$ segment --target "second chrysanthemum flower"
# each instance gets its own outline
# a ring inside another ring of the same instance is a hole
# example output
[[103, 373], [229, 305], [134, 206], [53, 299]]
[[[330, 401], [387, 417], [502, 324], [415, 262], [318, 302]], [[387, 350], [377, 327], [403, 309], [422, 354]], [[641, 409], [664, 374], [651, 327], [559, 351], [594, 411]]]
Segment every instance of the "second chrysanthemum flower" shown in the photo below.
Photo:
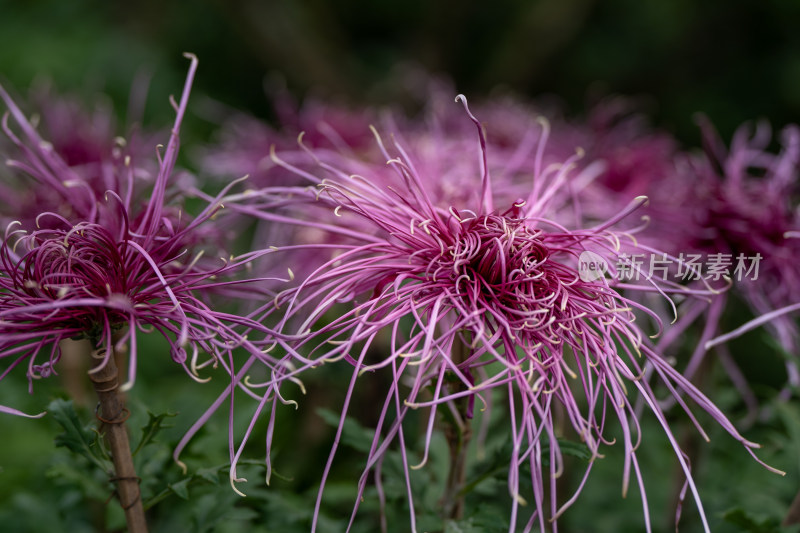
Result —
[[[479, 131], [472, 138], [478, 153], [452, 153], [448, 148], [468, 146], [463, 138], [449, 139], [439, 131], [429, 137], [413, 139], [419, 153], [375, 135], [383, 160], [377, 163], [334, 152], [306, 148], [273, 156], [274, 162], [310, 181], [311, 188], [269, 189], [250, 194], [265, 206], [297, 205], [285, 215], [263, 210], [261, 218], [311, 229], [316, 242], [287, 247], [317, 251], [318, 268], [275, 300], [284, 314], [283, 328], [297, 327], [297, 371], [342, 359], [353, 365], [341, 420], [343, 424], [359, 376], [370, 369], [389, 368], [392, 374], [359, 490], [359, 501], [370, 471], [375, 470], [380, 488], [379, 468], [391, 443], [400, 444], [410, 500], [414, 498], [409, 475], [410, 464], [403, 424], [410, 409], [429, 410], [422, 464], [427, 456], [438, 409], [448, 410], [456, 436], [451, 436], [451, 473], [446, 484], [444, 518], [459, 517], [463, 510], [463, 455], [475, 403], [491, 405], [493, 391], [504, 391], [510, 424], [508, 438], [513, 443], [507, 486], [512, 499], [510, 531], [516, 531], [520, 505], [532, 500], [534, 510], [524, 521], [526, 531], [538, 524], [541, 531], [576, 500], [557, 501], [555, 486], [563, 467], [556, 421], [560, 411], [594, 458], [613, 442], [611, 417], [618, 421], [625, 453], [623, 492], [633, 472], [645, 502], [645, 521], [649, 529], [645, 491], [636, 453], [641, 437], [633, 403], [637, 395], [656, 417], [670, 440], [706, 523], [689, 468], [649, 383], [641, 378], [649, 368], [664, 388], [689, 412], [678, 391], [691, 398], [749, 450], [758, 446], [745, 440], [712, 402], [677, 372], [649, 341], [648, 334], [660, 331], [662, 317], [621, 292], [627, 290], [663, 293], [678, 292], [689, 297], [702, 292], [651, 279], [637, 286], [616, 281], [616, 266], [636, 248], [635, 240], [611, 228], [646, 201], [638, 197], [611, 219], [594, 227], [569, 229], [558, 222], [558, 206], [569, 204], [574, 157], [561, 165], [543, 165], [547, 125], [531, 122], [530, 129], [541, 129], [537, 143], [530, 143], [531, 170], [523, 180], [519, 171], [492, 179], [491, 144], [461, 96], [467, 114]], [[581, 256], [600, 261], [611, 276], [580, 276]], [[453, 165], [438, 165], [447, 176], [448, 188], [441, 188], [441, 176], [425, 173], [436, 154]], [[657, 331], [644, 332], [634, 319], [639, 312], [652, 319]], [[317, 520], [325, 482], [336, 452], [335, 444], [324, 472], [315, 514]], [[530, 465], [530, 480], [523, 481], [521, 471], [524, 464]], [[462, 160], [475, 157], [479, 163], [470, 169]], [[414, 504], [410, 501], [411, 523], [415, 527]]]

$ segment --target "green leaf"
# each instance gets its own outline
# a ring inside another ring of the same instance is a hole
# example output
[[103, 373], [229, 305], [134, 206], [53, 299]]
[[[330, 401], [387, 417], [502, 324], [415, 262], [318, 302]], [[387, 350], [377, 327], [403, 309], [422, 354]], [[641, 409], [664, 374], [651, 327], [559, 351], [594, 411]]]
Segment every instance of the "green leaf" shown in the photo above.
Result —
[[490, 457], [484, 462], [482, 467], [478, 474], [473, 477], [461, 490], [459, 494], [463, 496], [470, 493], [480, 484], [486, 480], [502, 472], [506, 471], [511, 458], [512, 446], [511, 442], [506, 442], [501, 447], [494, 451]]
[[185, 500], [189, 500], [188, 486], [192, 479], [190, 476], [176, 483], [170, 484], [169, 483], [169, 487], [176, 495]]
[[[342, 436], [342, 442], [357, 451], [367, 453], [371, 447], [374, 436], [374, 432], [364, 427], [355, 420], [350, 417], [345, 417], [344, 426]], [[328, 409], [321, 408], [317, 410], [318, 415], [327, 423], [333, 427], [338, 427], [340, 423], [340, 415], [336, 414]]]
[[[301, 530], [307, 531], [312, 519], [314, 509], [313, 500], [310, 498], [311, 494], [295, 494], [277, 491], [268, 491], [264, 493], [266, 501], [266, 514], [272, 518], [271, 524], [276, 531]], [[324, 510], [319, 514], [318, 531], [345, 531], [346, 527], [342, 521], [329, 517]]]
[[484, 529], [482, 527], [475, 525], [472, 519], [470, 519], [457, 521], [449, 520], [445, 523], [444, 529], [444, 533], [484, 533]]
[[156, 415], [149, 411], [148, 412], [149, 419], [147, 424], [142, 427], [142, 435], [141, 440], [132, 454], [134, 456], [145, 446], [154, 440], [158, 433], [163, 429], [171, 427], [170, 425], [164, 424], [164, 419], [176, 416], [176, 414], [168, 412]]
[[740, 531], [750, 533], [780, 533], [781, 531], [778, 520], [772, 518], [768, 518], [762, 521], [758, 521], [741, 508], [736, 508], [726, 512], [723, 516], [725, 521], [738, 527]]
[[[591, 460], [592, 454], [587, 445], [583, 443], [560, 439], [557, 438], [558, 446], [562, 454], [578, 458], [587, 461]], [[543, 455], [547, 454], [549, 457], [549, 444], [543, 446]]]
[[[222, 525], [232, 521], [250, 521], [259, 516], [253, 510], [237, 506], [241, 501], [238, 497], [228, 494], [224, 496], [217, 494], [207, 494], [193, 500], [195, 512], [194, 520], [195, 524], [194, 532], [219, 531]], [[252, 530], [252, 527], [247, 527], [243, 525], [235, 528], [239, 530]]]
[[[506, 442], [492, 453], [491, 457], [484, 461], [481, 468], [460, 491], [459, 495], [465, 495], [470, 493], [479, 485], [485, 481], [499, 474], [507, 472], [513, 450], [511, 442]], [[562, 455], [571, 456], [587, 461], [593, 457], [586, 444], [562, 439], [557, 439], [558, 445]], [[548, 466], [550, 457], [550, 442], [543, 442], [541, 454], [543, 466]], [[524, 462], [521, 468], [529, 470], [529, 462]]]
[[480, 531], [484, 533], [503, 533], [509, 530], [508, 514], [499, 510], [496, 505], [487, 502], [479, 503], [474, 513], [470, 518], [472, 525]]
[[[216, 466], [218, 467], [205, 468], [197, 470], [195, 475], [200, 478], [209, 482], [215, 485], [219, 485], [219, 472], [222, 467]], [[227, 465], [222, 466], [226, 467]]]
[[113, 470], [112, 464], [104, 453], [101, 440], [99, 435], [92, 425], [83, 426], [74, 408], [72, 401], [57, 399], [50, 403], [47, 408], [53, 418], [65, 431], [54, 439], [56, 446], [68, 448], [72, 452], [84, 457], [105, 471]]
[[78, 465], [72, 456], [69, 456], [69, 462], [56, 462], [46, 470], [46, 475], [54, 485], [57, 484], [62, 486], [69, 485], [79, 488], [80, 493], [88, 497], [101, 501], [106, 500], [111, 492], [108, 483], [107, 477], [101, 478], [95, 475], [99, 472], [92, 468], [85, 468], [85, 462]]

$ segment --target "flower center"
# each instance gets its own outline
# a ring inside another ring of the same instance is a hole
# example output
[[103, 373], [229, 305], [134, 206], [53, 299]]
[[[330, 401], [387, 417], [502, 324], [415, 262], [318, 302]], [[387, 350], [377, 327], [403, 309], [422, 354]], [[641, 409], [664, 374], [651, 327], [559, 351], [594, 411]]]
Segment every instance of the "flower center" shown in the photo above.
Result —
[[465, 276], [476, 281], [485, 290], [495, 290], [502, 291], [517, 280], [524, 278], [541, 278], [543, 264], [550, 253], [540, 238], [541, 231], [532, 231], [520, 221], [496, 215], [488, 215], [477, 219], [470, 220], [461, 225], [462, 232], [449, 250], [453, 263], [453, 275], [457, 277]]
[[757, 253], [770, 256], [781, 255], [786, 244], [785, 232], [791, 228], [791, 222], [779, 206], [772, 205], [761, 195], [745, 191], [735, 195], [719, 191], [716, 198], [712, 200], [704, 218], [701, 222], [706, 231], [699, 235], [694, 244], [699, 250], [717, 250], [721, 245], [734, 255], [743, 254], [747, 256], [753, 256]]
[[34, 249], [24, 257], [20, 266], [22, 277], [22, 286], [29, 295], [55, 300], [63, 298], [68, 295], [72, 297], [106, 297], [113, 293], [127, 293], [127, 281], [124, 271], [124, 265], [116, 243], [108, 232], [101, 226], [94, 224], [77, 225], [68, 231], [60, 230], [41, 230], [32, 235]]

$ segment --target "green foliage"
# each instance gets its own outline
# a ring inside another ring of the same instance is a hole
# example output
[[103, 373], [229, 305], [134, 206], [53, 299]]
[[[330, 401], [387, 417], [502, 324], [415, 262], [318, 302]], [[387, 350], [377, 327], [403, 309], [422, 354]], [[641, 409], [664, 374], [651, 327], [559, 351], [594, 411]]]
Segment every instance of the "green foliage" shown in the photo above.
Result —
[[786, 527], [782, 527], [778, 519], [774, 517], [771, 517], [759, 520], [741, 508], [737, 508], [727, 511], [723, 516], [725, 521], [737, 527], [739, 532], [748, 533], [783, 533], [796, 532], [800, 530], [800, 526]]
[[136, 448], [132, 451], [132, 455], [136, 456], [139, 451], [148, 444], [154, 441], [154, 439], [160, 431], [173, 426], [171, 426], [164, 424], [165, 419], [177, 416], [173, 413], [165, 413], [156, 415], [148, 411], [149, 420], [147, 424], [142, 427], [142, 436]]
[[107, 452], [104, 448], [101, 436], [91, 423], [87, 425], [83, 425], [74, 409], [72, 402], [59, 399], [49, 403], [48, 411], [56, 422], [60, 425], [64, 432], [56, 437], [55, 442], [56, 446], [64, 446], [74, 453], [84, 458], [104, 471], [113, 472], [113, 466]]
[[[264, 483], [263, 446], [248, 447], [238, 473], [250, 481], [236, 485], [248, 495], [245, 499], [233, 493], [228, 480], [226, 417], [213, 418], [182, 456], [189, 468], [185, 475], [172, 459], [172, 452], [181, 434], [218, 392], [201, 386], [191, 398], [174, 385], [175, 374], [150, 371], [128, 398], [132, 414], [128, 427], [151, 529], [155, 533], [179, 530], [235, 532], [239, 531], [297, 533], [309, 531], [319, 483], [340, 414], [324, 409], [280, 411], [277, 439], [283, 449], [273, 450], [274, 471], [270, 487]], [[41, 420], [9, 420], [15, 438], [0, 444], [0, 482], [14, 482], [14, 489], [0, 501], [0, 522], [8, 531], [80, 533], [124, 527], [109, 475], [110, 465], [93, 412], [56, 399], [47, 408], [49, 416]], [[748, 458], [739, 445], [713, 425], [708, 425], [712, 444], [700, 443], [694, 469], [713, 532], [731, 533], [742, 531], [797, 532], [797, 528], [778, 527], [796, 490], [800, 469], [794, 459], [800, 454], [800, 406], [778, 401], [764, 405], [764, 415], [746, 436], [764, 445], [759, 456], [770, 464], [789, 472], [785, 478], [770, 473]], [[464, 519], [444, 522], [439, 513], [449, 454], [445, 438], [435, 430], [426, 466], [410, 472], [419, 531], [438, 533], [464, 531], [507, 532], [511, 502], [506, 485], [511, 449], [502, 408], [493, 409], [488, 437], [480, 454], [474, 439], [469, 449]], [[612, 446], [603, 451], [607, 457], [594, 460], [592, 476], [573, 508], [566, 512], [560, 522], [570, 530], [638, 531], [643, 529], [642, 510], [634, 480], [627, 499], [620, 496], [621, 449]], [[322, 501], [318, 531], [344, 531], [356, 500], [357, 486], [374, 435], [370, 424], [360, 422], [362, 415], [346, 417], [341, 442]], [[642, 428], [647, 445], [639, 449], [655, 533], [674, 531], [674, 504], [668, 499], [678, 481], [673, 453], [654, 420], [645, 417]], [[409, 515], [405, 477], [400, 451], [393, 445], [382, 462], [382, 475], [389, 531], [405, 531]], [[590, 456], [584, 444], [563, 436], [558, 443], [567, 463], [562, 484], [565, 498], [575, 489]], [[380, 504], [373, 477], [369, 477], [352, 533], [373, 533], [380, 522]], [[422, 456], [420, 428], [425, 417], [409, 418], [406, 440], [410, 464], [419, 464]], [[700, 531], [693, 503], [687, 499], [679, 526], [682, 533]], [[725, 409], [737, 415], [736, 395], [724, 396]], [[235, 423], [240, 429], [249, 419], [245, 408]], [[679, 417], [672, 421], [679, 435], [686, 421]], [[14, 403], [24, 406], [25, 390], [20, 388]], [[542, 441], [542, 460], [549, 460], [549, 444]], [[48, 437], [59, 445], [40, 446]], [[477, 413], [476, 428], [484, 413]]]
[[[344, 422], [342, 438], [343, 444], [350, 447], [354, 450], [360, 452], [368, 452], [372, 444], [374, 432], [363, 427], [356, 421], [350, 417], [347, 417]], [[333, 427], [338, 427], [341, 416], [328, 409], [320, 408], [316, 412], [325, 422]]]

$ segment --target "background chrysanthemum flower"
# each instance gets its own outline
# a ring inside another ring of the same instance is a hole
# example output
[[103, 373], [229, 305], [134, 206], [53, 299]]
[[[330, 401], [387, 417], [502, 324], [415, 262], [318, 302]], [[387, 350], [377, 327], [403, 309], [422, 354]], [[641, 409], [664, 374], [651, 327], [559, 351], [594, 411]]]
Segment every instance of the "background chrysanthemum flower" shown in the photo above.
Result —
[[[711, 277], [710, 265], [716, 261], [716, 269], [730, 278], [731, 290], [716, 295], [708, 308], [695, 307], [694, 313], [706, 310], [700, 341], [684, 371], [688, 378], [693, 376], [705, 359], [706, 350], [716, 347], [717, 354], [750, 408], [750, 420], [756, 414], [757, 400], [724, 343], [749, 328], [732, 335], [721, 335], [720, 324], [735, 308], [731, 295], [745, 302], [760, 323], [766, 322], [768, 330], [789, 357], [786, 364], [788, 381], [793, 387], [800, 383], [795, 357], [800, 347], [798, 341], [800, 332], [794, 316], [787, 312], [775, 312], [800, 302], [800, 274], [795, 263], [800, 250], [800, 213], [796, 206], [798, 175], [800, 168], [800, 132], [796, 126], [788, 126], [782, 132], [779, 152], [771, 151], [772, 133], [767, 123], [759, 123], [754, 129], [747, 123], [738, 129], [728, 149], [708, 120], [703, 118], [700, 122], [706, 148], [705, 153], [686, 155], [679, 161], [668, 188], [651, 188], [652, 203], [661, 206], [652, 212], [651, 242], [661, 242], [663, 247], [675, 255], [685, 257], [694, 254], [706, 263], [702, 276]], [[669, 340], [678, 339], [673, 333]]]
[[[116, 121], [111, 107], [98, 104], [92, 109], [83, 108], [73, 96], [53, 94], [51, 89], [34, 91], [29, 99], [36, 112], [30, 120], [1, 86], [0, 95], [8, 108], [3, 120], [4, 137], [1, 150], [7, 160], [2, 176], [0, 218], [4, 225], [13, 220], [19, 221], [27, 231], [35, 228], [35, 216], [48, 210], [73, 221], [97, 221], [102, 217], [105, 192], [110, 189], [126, 200], [133, 219], [147, 203], [146, 193], [153, 187], [160, 166], [152, 154], [158, 141], [155, 134], [143, 131], [136, 124], [122, 137], [116, 130]], [[170, 182], [170, 189], [188, 185], [192, 180], [187, 173], [176, 170]], [[16, 129], [9, 124], [9, 115], [16, 124]]]
[[[761, 257], [757, 275], [738, 277], [734, 286], [756, 315], [765, 314], [785, 306], [800, 303], [800, 272], [797, 268], [796, 259], [800, 253], [800, 212], [797, 205], [800, 175], [800, 127], [788, 126], [781, 134], [781, 150], [777, 154], [767, 151], [772, 138], [769, 125], [761, 123], [753, 130], [747, 124], [738, 129], [728, 150], [708, 123], [703, 122], [709, 157], [695, 161], [693, 174], [697, 181], [693, 220], [696, 229], [691, 246], [698, 250], [731, 254], [734, 268], [738, 257]], [[790, 317], [777, 317], [768, 326], [781, 346], [790, 354], [800, 354], [800, 332], [796, 323]], [[793, 385], [800, 383], [800, 375], [794, 374]]]
[[[519, 182], [490, 172], [494, 163], [481, 125], [467, 109], [474, 133], [470, 146], [440, 130], [416, 145], [414, 137], [397, 135], [388, 143], [375, 134], [383, 157], [377, 161], [354, 160], [308, 149], [273, 156], [274, 162], [317, 185], [313, 191], [298, 189], [282, 200], [303, 205], [293, 212], [291, 223], [340, 236], [342, 243], [306, 245], [327, 257], [332, 248], [337, 254], [276, 299], [284, 315], [284, 327], [298, 320], [297, 356], [298, 371], [344, 358], [353, 368], [334, 445], [325, 469], [314, 516], [316, 525], [325, 486], [358, 378], [367, 370], [389, 369], [392, 378], [379, 418], [356, 501], [360, 501], [371, 471], [381, 495], [380, 468], [387, 449], [397, 443], [403, 458], [413, 530], [416, 526], [409, 469], [425, 464], [438, 410], [448, 410], [458, 431], [466, 434], [476, 403], [489, 407], [493, 391], [504, 391], [512, 449], [507, 486], [511, 499], [511, 532], [521, 520], [526, 531], [538, 524], [542, 531], [575, 501], [586, 476], [573, 497], [559, 505], [555, 489], [563, 464], [556, 421], [558, 409], [595, 459], [612, 443], [612, 425], [621, 431], [625, 457], [623, 493], [632, 474], [636, 477], [644, 502], [646, 528], [650, 528], [644, 484], [636, 453], [642, 437], [633, 403], [638, 396], [659, 421], [692, 488], [706, 531], [708, 527], [691, 473], [652, 388], [642, 377], [647, 368], [696, 422], [678, 391], [689, 396], [749, 451], [758, 446], [744, 439], [714, 404], [669, 364], [634, 320], [637, 313], [650, 317], [660, 330], [660, 316], [621, 293], [622, 289], [691, 295], [712, 293], [685, 289], [667, 281], [627, 284], [616, 281], [617, 265], [629, 267], [622, 254], [636, 250], [634, 240], [610, 228], [645, 202], [638, 197], [614, 217], [594, 227], [570, 229], [544, 215], [560, 200], [575, 158], [560, 165], [543, 165], [546, 123], [523, 150], [536, 154], [529, 170], [526, 194], [509, 201], [509, 193], [521, 190]], [[411, 409], [429, 410], [421, 465], [411, 465], [403, 422]], [[447, 487], [448, 515], [458, 516], [458, 479]], [[612, 275], [582, 276], [579, 267], [587, 257], [597, 261], [597, 270]], [[333, 225], [327, 213], [360, 218], [355, 224]], [[285, 190], [265, 190], [261, 196], [276, 205]], [[520, 504], [532, 499], [534, 512], [520, 520]], [[442, 181], [453, 187], [454, 195], [441, 194]], [[530, 479], [521, 479], [522, 464], [530, 465]], [[286, 220], [265, 211], [265, 220]], [[432, 164], [425, 156], [440, 156], [441, 162]]]
[[[566, 217], [565, 211], [572, 212], [570, 223], [589, 224], [607, 219], [625, 207], [631, 198], [641, 195], [651, 196], [669, 188], [670, 177], [676, 172], [677, 141], [666, 132], [651, 127], [642, 102], [636, 99], [619, 96], [607, 96], [588, 104], [585, 116], [566, 114], [556, 100], [544, 98], [528, 101], [500, 91], [490, 97], [470, 104], [488, 134], [486, 140], [494, 160], [493, 172], [518, 173], [525, 177], [520, 180], [507, 180], [521, 185], [523, 195], [529, 184], [526, 174], [538, 158], [544, 166], [563, 163], [580, 147], [586, 155], [575, 163], [561, 192], [565, 203], [548, 215]], [[404, 140], [403, 145], [413, 152], [415, 140], [432, 136], [431, 131], [447, 130], [447, 138], [453, 138], [456, 131], [461, 131], [466, 138], [470, 128], [449, 103], [454, 92], [452, 84], [443, 79], [417, 74], [413, 79], [411, 92], [424, 104], [425, 120], [414, 124], [403, 124], [400, 130], [415, 133]], [[546, 143], [538, 138], [543, 133], [536, 121], [546, 122]], [[660, 208], [656, 205], [649, 205], [646, 212]], [[659, 221], [666, 215], [659, 213]]]
[[269, 87], [269, 92], [278, 124], [277, 128], [245, 112], [228, 109], [217, 103], [208, 103], [206, 113], [209, 119], [220, 124], [214, 143], [196, 150], [194, 154], [200, 168], [209, 173], [212, 179], [233, 178], [249, 175], [254, 186], [261, 187], [285, 182], [293, 177], [274, 165], [269, 156], [270, 146], [275, 145], [281, 148], [292, 148], [299, 133], [303, 133], [307, 143], [314, 148], [356, 152], [361, 149], [371, 148], [368, 126], [377, 118], [377, 110], [367, 107], [348, 106], [309, 96], [300, 105], [283, 86], [273, 82]]
[[[649, 126], [646, 115], [637, 107], [636, 101], [617, 96], [603, 98], [591, 108], [585, 121], [570, 124], [573, 128], [555, 132], [555, 136], [566, 137], [559, 140], [562, 144], [571, 141], [580, 145], [586, 150], [587, 158], [601, 162], [602, 166], [589, 183], [576, 183], [576, 200], [581, 217], [590, 220], [604, 220], [623, 208], [629, 199], [643, 194], [652, 199], [644, 213], [651, 219], [650, 226], [656, 223], [675, 224], [671, 207], [659, 201], [662, 195], [675, 193], [671, 180], [676, 173], [677, 141], [665, 132], [656, 130]], [[650, 243], [651, 229], [642, 233], [641, 238]], [[660, 249], [665, 249], [664, 243], [654, 242]]]

